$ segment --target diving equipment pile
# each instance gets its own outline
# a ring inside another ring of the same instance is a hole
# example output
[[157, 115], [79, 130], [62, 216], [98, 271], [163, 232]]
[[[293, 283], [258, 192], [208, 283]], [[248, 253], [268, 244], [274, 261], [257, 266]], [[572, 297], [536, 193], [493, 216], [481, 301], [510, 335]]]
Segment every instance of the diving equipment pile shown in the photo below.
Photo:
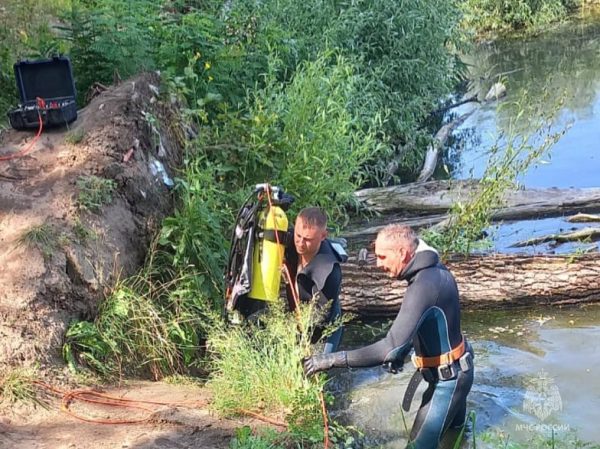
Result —
[[232, 235], [227, 270], [225, 276], [226, 287], [225, 312], [230, 322], [236, 323], [266, 308], [267, 303], [275, 301], [279, 298], [282, 266], [286, 244], [290, 238], [288, 232], [288, 220], [286, 212], [295, 199], [284, 192], [282, 188], [266, 184], [258, 184], [239, 210]]

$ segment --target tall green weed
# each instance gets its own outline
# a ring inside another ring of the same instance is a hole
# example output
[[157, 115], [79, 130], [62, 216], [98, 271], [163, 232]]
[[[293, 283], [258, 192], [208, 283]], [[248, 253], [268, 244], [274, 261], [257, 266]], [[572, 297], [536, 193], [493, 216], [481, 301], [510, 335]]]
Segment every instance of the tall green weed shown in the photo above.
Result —
[[219, 312], [213, 309], [211, 301], [200, 294], [199, 277], [188, 273], [164, 283], [154, 279], [160, 274], [150, 272], [152, 266], [147, 271], [118, 283], [102, 304], [95, 322], [77, 322], [72, 324], [67, 332], [62, 354], [70, 367], [76, 371], [81, 364], [106, 377], [128, 374], [149, 374], [157, 380], [171, 374], [184, 373], [199, 362], [204, 339], [209, 330], [219, 319]]
[[163, 251], [159, 254], [160, 264], [169, 267], [176, 272], [194, 272], [202, 294], [213, 300], [216, 309], [220, 304], [217, 298], [223, 297], [223, 272], [226, 262], [228, 247], [228, 232], [231, 228], [239, 202], [237, 193], [228, 193], [224, 184], [219, 182], [214, 168], [202, 155], [189, 153], [184, 176], [178, 179], [175, 190], [180, 198], [174, 214], [164, 220], [158, 241]]
[[270, 311], [259, 324], [242, 327], [215, 329], [209, 340], [209, 348], [213, 357], [213, 373], [207, 385], [214, 394], [213, 407], [225, 416], [238, 415], [251, 412], [278, 419], [290, 424], [292, 431], [299, 432], [316, 441], [323, 441], [323, 423], [320, 408], [319, 396], [325, 378], [309, 379], [304, 375], [301, 360], [311, 352], [310, 339], [312, 333], [311, 312], [310, 307], [301, 307], [300, 320], [291, 314], [285, 313], [281, 304], [274, 304]]

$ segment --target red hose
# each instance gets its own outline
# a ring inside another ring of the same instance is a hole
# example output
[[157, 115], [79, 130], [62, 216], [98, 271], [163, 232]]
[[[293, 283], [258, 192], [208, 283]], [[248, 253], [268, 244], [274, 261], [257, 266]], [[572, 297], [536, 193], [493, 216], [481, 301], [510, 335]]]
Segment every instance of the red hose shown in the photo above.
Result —
[[43, 128], [43, 122], [40, 110], [45, 108], [45, 101], [38, 97], [37, 100], [37, 110], [39, 122], [39, 127], [37, 133], [31, 142], [25, 147], [19, 151], [8, 155], [0, 156], [0, 161], [5, 161], [15, 159], [23, 156], [27, 154], [33, 147], [41, 135]]

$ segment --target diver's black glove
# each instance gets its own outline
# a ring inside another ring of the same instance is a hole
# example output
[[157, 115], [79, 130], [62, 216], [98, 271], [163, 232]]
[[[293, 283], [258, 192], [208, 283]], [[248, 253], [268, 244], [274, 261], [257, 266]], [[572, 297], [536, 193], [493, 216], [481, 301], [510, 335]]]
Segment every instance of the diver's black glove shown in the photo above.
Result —
[[303, 360], [304, 373], [308, 376], [314, 375], [318, 372], [327, 370], [334, 367], [348, 367], [346, 351], [340, 351], [342, 352], [337, 352], [325, 354], [316, 354]]
[[399, 360], [395, 360], [391, 361], [388, 361], [383, 363], [383, 368], [392, 374], [398, 374], [399, 372], [403, 371], [404, 362], [403, 360], [397, 361]]

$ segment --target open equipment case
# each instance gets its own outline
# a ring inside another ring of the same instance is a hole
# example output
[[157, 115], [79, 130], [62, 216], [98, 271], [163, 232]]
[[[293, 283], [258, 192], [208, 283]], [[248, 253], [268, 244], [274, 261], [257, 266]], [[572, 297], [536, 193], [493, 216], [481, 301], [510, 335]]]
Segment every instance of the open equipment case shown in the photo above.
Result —
[[40, 126], [40, 117], [44, 127], [55, 127], [64, 126], [77, 119], [76, 90], [70, 60], [64, 56], [57, 56], [50, 59], [28, 60], [20, 61], [14, 64], [14, 71], [21, 102], [18, 107], [8, 112], [9, 121], [12, 127], [17, 130], [36, 129]]

